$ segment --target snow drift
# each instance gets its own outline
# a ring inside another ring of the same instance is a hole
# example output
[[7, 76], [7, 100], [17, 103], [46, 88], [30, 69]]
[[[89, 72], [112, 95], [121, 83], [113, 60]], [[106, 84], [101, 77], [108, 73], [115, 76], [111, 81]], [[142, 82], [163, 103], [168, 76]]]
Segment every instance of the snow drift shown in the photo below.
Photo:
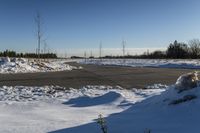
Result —
[[45, 72], [56, 71], [60, 71], [76, 69], [81, 69], [76, 67], [68, 65], [65, 61], [59, 60], [52, 60], [46, 61], [42, 60], [40, 61], [32, 59], [16, 58], [10, 59], [9, 57], [5, 57], [0, 59], [0, 73], [20, 73], [37, 72]]
[[[47, 87], [25, 87], [21, 86], [11, 87], [3, 86], [5, 87], [0, 88], [0, 126], [1, 124], [0, 132], [13, 133], [36, 133], [34, 132], [41, 133], [50, 132], [62, 129], [75, 127], [89, 123], [94, 122], [92, 128], [87, 128], [87, 132], [100, 132], [100, 131], [95, 121], [99, 114], [103, 114], [103, 116], [108, 116], [114, 113], [119, 113], [127, 109], [135, 103], [143, 100], [149, 97], [159, 94], [166, 89], [159, 88], [161, 89], [144, 90], [140, 90], [134, 89], [130, 90], [126, 90], [120, 87], [102, 86], [87, 86], [80, 89], [66, 89], [61, 87], [55, 86]], [[76, 128], [77, 132], [82, 132], [82, 131]]]
[[121, 66], [138, 67], [147, 67], [164, 68], [176, 68], [193, 69], [199, 69], [200, 67], [200, 63], [198, 59], [192, 59], [188, 60], [184, 59], [100, 59], [90, 59], [86, 60], [78, 60], [77, 62], [84, 64], [88, 64], [105, 65]]
[[[154, 95], [153, 97], [149, 97], [143, 100], [139, 101], [132, 105], [127, 109], [125, 109], [119, 113], [115, 113], [110, 115], [105, 118], [107, 123], [108, 132], [113, 133], [125, 133], [142, 132], [149, 131], [155, 133], [175, 133], [179, 132], [184, 133], [199, 133], [200, 129], [198, 124], [200, 121], [199, 109], [200, 101], [200, 89], [199, 85], [194, 88], [185, 88], [181, 91], [175, 87], [177, 86], [175, 85], [169, 87], [166, 91], [162, 91], [159, 95]], [[81, 132], [85, 133], [90, 131], [95, 132], [99, 132], [100, 128], [98, 129], [95, 122], [85, 124], [69, 128], [58, 130], [51, 132], [52, 133], [72, 132], [75, 133]], [[185, 84], [183, 79], [185, 75], [180, 76], [178, 80], [179, 84]]]

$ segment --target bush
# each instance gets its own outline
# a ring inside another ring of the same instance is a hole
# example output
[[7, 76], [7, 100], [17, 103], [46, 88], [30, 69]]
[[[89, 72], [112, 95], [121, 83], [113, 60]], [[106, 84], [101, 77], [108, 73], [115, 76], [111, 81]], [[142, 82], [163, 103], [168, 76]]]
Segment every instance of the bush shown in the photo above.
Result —
[[107, 127], [106, 122], [102, 115], [100, 114], [98, 119], [97, 122], [99, 125], [102, 131], [102, 133], [107, 133]]

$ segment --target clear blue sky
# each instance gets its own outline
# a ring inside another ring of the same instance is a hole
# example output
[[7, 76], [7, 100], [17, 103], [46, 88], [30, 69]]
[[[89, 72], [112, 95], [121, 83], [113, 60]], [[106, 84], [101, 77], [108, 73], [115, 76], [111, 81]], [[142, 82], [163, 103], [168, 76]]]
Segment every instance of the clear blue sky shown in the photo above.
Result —
[[37, 10], [41, 13], [43, 24], [42, 29], [44, 32], [44, 39], [47, 39], [48, 46], [52, 49], [60, 50], [77, 49], [93, 49], [98, 48], [99, 42], [102, 41], [103, 47], [106, 48], [121, 48], [121, 42], [123, 37], [126, 40], [128, 48], [154, 48], [167, 47], [169, 43], [175, 40], [186, 42], [190, 39], [196, 38], [200, 38], [200, 0], [0, 0], [0, 50], [10, 49], [20, 51], [18, 52], [35, 51], [37, 46], [36, 35], [36, 26], [34, 20]]

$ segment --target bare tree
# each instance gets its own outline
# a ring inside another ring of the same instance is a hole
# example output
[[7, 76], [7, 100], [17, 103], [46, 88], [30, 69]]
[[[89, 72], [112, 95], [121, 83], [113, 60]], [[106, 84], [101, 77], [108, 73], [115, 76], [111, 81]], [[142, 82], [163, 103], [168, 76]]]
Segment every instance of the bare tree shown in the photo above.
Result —
[[190, 50], [192, 58], [198, 58], [200, 54], [200, 40], [198, 39], [193, 39], [188, 42], [188, 43], [190, 47]]
[[42, 36], [41, 25], [41, 18], [40, 13], [37, 13], [36, 18], [35, 16], [35, 21], [37, 28], [37, 36], [38, 46], [37, 50], [38, 58], [40, 58], [40, 52], [41, 40]]

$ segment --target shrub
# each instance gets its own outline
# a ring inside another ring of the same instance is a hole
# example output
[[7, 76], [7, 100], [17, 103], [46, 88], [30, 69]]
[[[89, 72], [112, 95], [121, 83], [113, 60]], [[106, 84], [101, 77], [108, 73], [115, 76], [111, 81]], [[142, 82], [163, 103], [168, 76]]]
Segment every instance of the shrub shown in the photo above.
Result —
[[109, 133], [107, 131], [107, 127], [106, 122], [102, 115], [100, 114], [98, 119], [97, 122], [99, 125], [102, 131], [102, 133]]

